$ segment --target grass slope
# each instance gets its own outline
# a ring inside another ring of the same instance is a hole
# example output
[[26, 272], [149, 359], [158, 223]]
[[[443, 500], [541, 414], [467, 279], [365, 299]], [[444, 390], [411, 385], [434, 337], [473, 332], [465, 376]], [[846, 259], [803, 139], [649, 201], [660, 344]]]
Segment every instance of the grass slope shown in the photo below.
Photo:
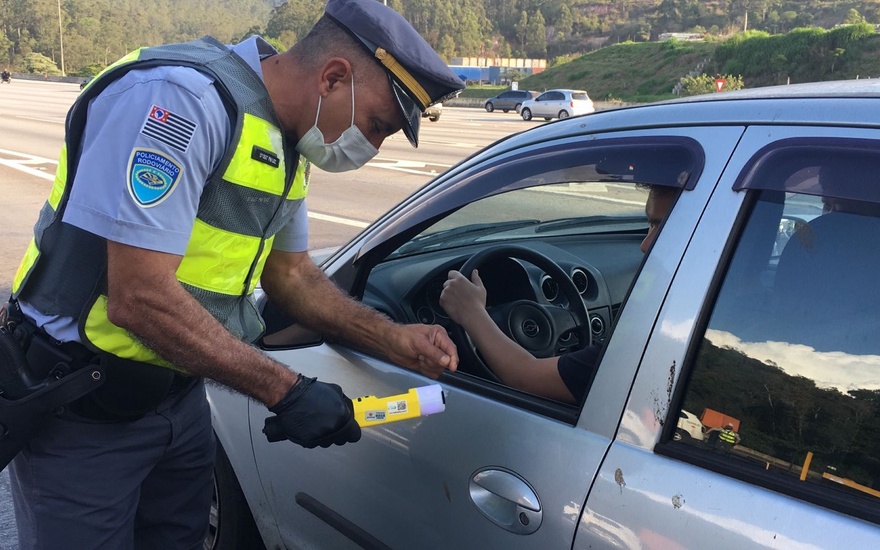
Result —
[[681, 77], [695, 70], [702, 72], [704, 65], [708, 65], [713, 55], [716, 44], [701, 42], [662, 42], [622, 43], [600, 49], [527, 78], [520, 82], [520, 89], [541, 90], [555, 88], [585, 89], [594, 100], [619, 100], [643, 102], [673, 97], [672, 90]]
[[[661, 42], [621, 43], [588, 53], [569, 62], [548, 69], [542, 73], [528, 77], [519, 83], [519, 89], [544, 90], [554, 88], [585, 89], [595, 101], [618, 100], [628, 102], [647, 102], [675, 97], [672, 90], [681, 77], [693, 72], [711, 74], [738, 74], [742, 71], [728, 71], [713, 60], [717, 42]], [[806, 64], [814, 69], [808, 78], [795, 66], [771, 68], [771, 63], [766, 64], [767, 68], [751, 66], [750, 74], [743, 75], [746, 87], [803, 82], [807, 78], [814, 81], [880, 77], [880, 33], [850, 45], [833, 66], [825, 59], [816, 59]], [[498, 91], [483, 90], [487, 98]], [[772, 58], [773, 51], [766, 54]]]

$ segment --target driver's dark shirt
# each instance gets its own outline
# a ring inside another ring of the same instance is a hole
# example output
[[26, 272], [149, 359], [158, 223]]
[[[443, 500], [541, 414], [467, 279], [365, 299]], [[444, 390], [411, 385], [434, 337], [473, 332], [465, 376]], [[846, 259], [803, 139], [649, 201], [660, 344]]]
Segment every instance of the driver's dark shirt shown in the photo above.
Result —
[[579, 350], [559, 356], [557, 366], [559, 374], [568, 389], [574, 397], [576, 402], [580, 402], [587, 390], [597, 365], [601, 346], [589, 346]]

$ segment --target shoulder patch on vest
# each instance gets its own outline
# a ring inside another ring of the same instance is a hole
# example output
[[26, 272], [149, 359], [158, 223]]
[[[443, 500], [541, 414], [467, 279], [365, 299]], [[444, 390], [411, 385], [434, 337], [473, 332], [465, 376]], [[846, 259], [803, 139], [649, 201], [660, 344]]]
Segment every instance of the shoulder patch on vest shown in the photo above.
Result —
[[172, 193], [184, 170], [178, 162], [162, 153], [154, 150], [137, 148], [133, 150], [128, 164], [128, 188], [131, 196], [141, 207], [151, 207], [160, 203]]

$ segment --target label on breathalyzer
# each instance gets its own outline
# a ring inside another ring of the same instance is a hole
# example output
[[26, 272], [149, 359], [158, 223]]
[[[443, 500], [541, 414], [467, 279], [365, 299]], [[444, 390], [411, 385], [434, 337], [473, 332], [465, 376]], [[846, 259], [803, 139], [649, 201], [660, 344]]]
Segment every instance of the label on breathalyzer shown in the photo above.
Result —
[[378, 410], [380, 411], [365, 411], [365, 420], [369, 422], [384, 421], [386, 417], [385, 411]]
[[407, 411], [407, 400], [401, 400], [399, 401], [389, 401], [387, 405], [388, 414], [390, 415], [406, 413]]

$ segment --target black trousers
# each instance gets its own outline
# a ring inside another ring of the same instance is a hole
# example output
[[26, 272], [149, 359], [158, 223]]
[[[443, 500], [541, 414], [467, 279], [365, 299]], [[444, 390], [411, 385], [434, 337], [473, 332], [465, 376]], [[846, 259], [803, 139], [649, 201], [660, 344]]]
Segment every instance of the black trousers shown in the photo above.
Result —
[[52, 419], [12, 462], [10, 472], [20, 550], [52, 550], [64, 548], [113, 550], [158, 549], [201, 549], [207, 532], [210, 508], [215, 444], [203, 380], [186, 391], [169, 397], [154, 410], [135, 422], [97, 423], [66, 417]]

